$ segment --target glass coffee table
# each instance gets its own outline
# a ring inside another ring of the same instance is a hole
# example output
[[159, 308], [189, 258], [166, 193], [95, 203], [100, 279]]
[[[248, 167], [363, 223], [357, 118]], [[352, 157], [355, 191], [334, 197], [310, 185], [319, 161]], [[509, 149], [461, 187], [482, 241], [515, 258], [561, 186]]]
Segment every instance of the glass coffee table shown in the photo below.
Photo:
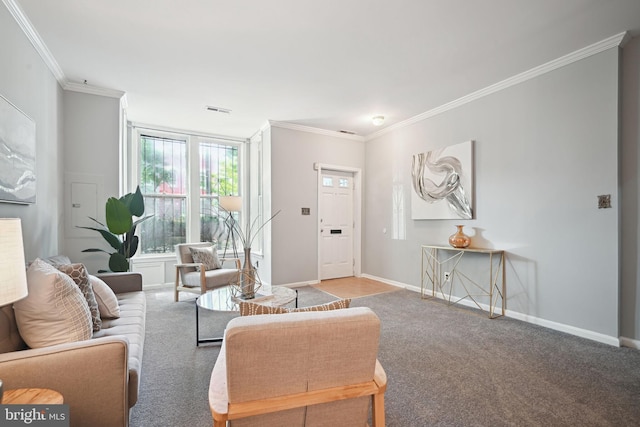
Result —
[[[223, 337], [207, 338], [201, 338], [199, 328], [199, 310], [202, 309], [218, 312], [239, 312], [239, 300], [235, 295], [231, 286], [224, 286], [207, 292], [199, 296], [196, 300], [196, 345], [203, 343], [209, 343], [222, 342]], [[274, 307], [280, 307], [295, 301], [295, 306], [298, 307], [298, 291], [284, 286], [274, 286], [272, 290], [271, 294], [260, 294], [255, 299], [245, 300], [248, 302]]]

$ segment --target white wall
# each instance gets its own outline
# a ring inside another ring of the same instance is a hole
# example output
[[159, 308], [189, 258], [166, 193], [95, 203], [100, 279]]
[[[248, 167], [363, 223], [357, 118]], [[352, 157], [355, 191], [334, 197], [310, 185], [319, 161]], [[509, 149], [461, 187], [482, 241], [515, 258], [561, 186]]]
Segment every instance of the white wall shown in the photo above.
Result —
[[638, 267], [640, 263], [640, 250], [638, 244], [640, 240], [640, 199], [639, 195], [640, 183], [640, 175], [638, 171], [640, 164], [640, 119], [640, 38], [635, 38], [625, 45], [623, 50], [622, 73], [622, 106], [621, 183], [622, 193], [621, 264], [622, 268], [621, 297], [621, 336], [637, 341], [634, 346], [640, 349], [640, 272]]
[[[318, 265], [317, 241], [318, 237], [317, 184], [317, 172], [314, 168], [314, 162], [352, 168], [364, 169], [364, 142], [351, 139], [293, 129], [272, 126], [270, 136], [271, 212], [282, 211], [272, 222], [272, 284], [276, 285], [317, 281]], [[301, 215], [301, 210], [304, 206], [311, 209], [311, 215]]]
[[[510, 311], [608, 337], [618, 337], [618, 215], [618, 48], [613, 48], [413, 124], [382, 135], [366, 143], [366, 155], [364, 256], [363, 271], [371, 275], [420, 287], [420, 245], [425, 244], [447, 244], [447, 237], [455, 231], [454, 223], [463, 223], [468, 234], [476, 234], [471, 244], [507, 250], [507, 307]], [[475, 183], [476, 219], [468, 221], [445, 220], [417, 221], [410, 220], [411, 160], [412, 154], [475, 139]], [[404, 238], [394, 240], [393, 233], [382, 234], [382, 229], [393, 229], [394, 191], [404, 199]], [[613, 209], [597, 209], [597, 195], [612, 194]]]
[[0, 217], [18, 217], [22, 219], [23, 234], [26, 260], [32, 260], [38, 257], [46, 257], [58, 253], [63, 224], [62, 199], [62, 108], [63, 92], [56, 80], [5, 7], [0, 6], [0, 72], [0, 93], [32, 119], [36, 125], [36, 159], [37, 199], [34, 205], [20, 205], [0, 203]]

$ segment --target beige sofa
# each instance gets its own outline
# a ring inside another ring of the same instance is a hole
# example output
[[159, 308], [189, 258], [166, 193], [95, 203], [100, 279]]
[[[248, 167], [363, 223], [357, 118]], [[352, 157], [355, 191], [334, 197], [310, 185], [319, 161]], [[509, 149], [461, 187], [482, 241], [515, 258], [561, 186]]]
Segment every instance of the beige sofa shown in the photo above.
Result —
[[59, 391], [64, 396], [64, 403], [69, 405], [71, 426], [127, 426], [129, 421], [129, 410], [137, 402], [143, 353], [145, 329], [146, 300], [142, 288], [142, 276], [138, 273], [107, 273], [98, 276], [115, 291], [120, 307], [120, 317], [116, 319], [103, 319], [102, 328], [89, 340], [35, 349], [28, 349], [19, 334], [11, 304], [0, 308], [0, 374], [5, 390], [17, 388], [49, 388]]

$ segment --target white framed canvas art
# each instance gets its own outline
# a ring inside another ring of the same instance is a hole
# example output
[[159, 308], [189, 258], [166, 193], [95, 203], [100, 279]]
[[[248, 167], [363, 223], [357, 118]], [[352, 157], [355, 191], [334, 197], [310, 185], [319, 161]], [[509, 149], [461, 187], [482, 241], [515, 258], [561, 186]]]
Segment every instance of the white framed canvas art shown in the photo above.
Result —
[[27, 204], [36, 203], [36, 178], [35, 169], [36, 147], [36, 127], [35, 122], [0, 94], [0, 202]]
[[411, 168], [412, 180], [411, 205], [412, 219], [416, 220], [425, 219], [470, 219], [474, 218], [473, 205], [473, 140], [413, 155]]

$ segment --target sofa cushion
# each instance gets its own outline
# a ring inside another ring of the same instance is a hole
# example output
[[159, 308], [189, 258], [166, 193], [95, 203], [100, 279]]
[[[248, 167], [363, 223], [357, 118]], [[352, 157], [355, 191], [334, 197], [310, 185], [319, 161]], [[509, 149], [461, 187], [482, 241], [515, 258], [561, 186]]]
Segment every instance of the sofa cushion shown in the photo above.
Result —
[[138, 400], [139, 381], [143, 356], [145, 332], [146, 298], [144, 292], [116, 293], [120, 310], [120, 317], [115, 319], [104, 319], [101, 330], [94, 334], [94, 338], [113, 336], [124, 336], [128, 342], [129, 391], [129, 405], [132, 406]]
[[274, 307], [251, 302], [241, 301], [239, 305], [240, 316], [245, 316], [267, 314], [279, 314], [299, 312], [322, 311], [327, 311], [331, 310], [349, 308], [351, 299], [343, 299], [319, 305], [299, 308]]
[[79, 288], [70, 277], [40, 259], [36, 259], [30, 266], [27, 271], [28, 293], [27, 297], [14, 303], [15, 317], [21, 337], [29, 347], [36, 348], [89, 339], [92, 335], [91, 314], [87, 303]]
[[101, 319], [105, 319], [120, 318], [120, 309], [116, 295], [110, 287], [101, 279], [93, 275], [89, 275], [89, 279], [92, 285], [98, 306]]
[[[206, 271], [218, 269], [222, 268], [222, 263], [220, 261], [218, 256], [217, 251], [212, 245], [208, 247], [199, 248], [195, 247], [190, 247], [189, 249], [194, 262], [195, 263], [202, 263]], [[196, 267], [196, 269], [198, 272], [200, 267]]]
[[88, 304], [92, 319], [92, 327], [94, 332], [99, 331], [102, 323], [100, 316], [98, 305], [92, 285], [89, 279], [89, 276], [85, 266], [81, 263], [75, 263], [71, 264], [59, 265], [55, 267], [69, 276], [80, 289]]

